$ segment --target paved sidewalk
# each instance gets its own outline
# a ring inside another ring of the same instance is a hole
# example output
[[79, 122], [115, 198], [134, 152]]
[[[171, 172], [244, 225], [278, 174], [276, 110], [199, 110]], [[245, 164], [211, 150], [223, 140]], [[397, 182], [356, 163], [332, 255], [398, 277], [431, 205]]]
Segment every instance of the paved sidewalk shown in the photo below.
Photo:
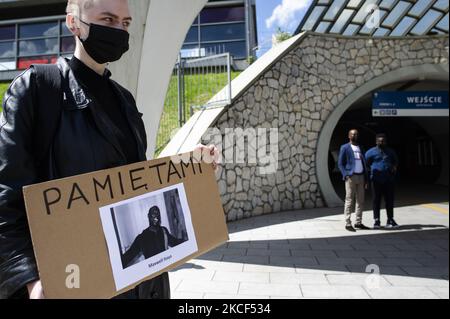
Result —
[[[403, 227], [398, 230], [360, 231], [353, 233], [345, 231], [341, 209], [320, 209], [273, 214], [236, 222], [229, 224], [230, 242], [175, 270], [170, 273], [172, 299], [197, 299], [204, 298], [225, 299], [270, 298], [449, 298], [449, 226], [448, 204], [437, 204], [396, 208], [396, 220]], [[371, 211], [365, 211], [364, 222], [372, 227]], [[380, 275], [370, 275], [378, 270]]]

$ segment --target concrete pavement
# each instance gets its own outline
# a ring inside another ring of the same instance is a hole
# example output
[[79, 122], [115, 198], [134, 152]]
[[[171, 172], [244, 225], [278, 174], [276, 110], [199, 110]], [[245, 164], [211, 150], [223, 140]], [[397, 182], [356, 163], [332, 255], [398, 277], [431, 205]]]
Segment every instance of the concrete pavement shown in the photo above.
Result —
[[[215, 299], [280, 298], [374, 298], [378, 299], [405, 298], [449, 298], [449, 227], [448, 203], [432, 204], [421, 204], [396, 208], [396, 220], [402, 227], [397, 230], [372, 230], [350, 233], [344, 229], [342, 209], [319, 209], [288, 212], [257, 217], [229, 224], [230, 242], [170, 272], [172, 299], [192, 299], [211, 298]], [[363, 222], [372, 227], [372, 213], [366, 210]]]

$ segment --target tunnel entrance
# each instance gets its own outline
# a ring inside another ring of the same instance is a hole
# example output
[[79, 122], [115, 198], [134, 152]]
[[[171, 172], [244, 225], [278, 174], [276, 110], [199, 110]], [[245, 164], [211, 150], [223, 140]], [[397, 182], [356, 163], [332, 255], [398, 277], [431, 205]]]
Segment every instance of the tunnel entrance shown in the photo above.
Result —
[[[448, 201], [448, 146], [449, 140], [448, 117], [399, 117], [393, 118], [372, 116], [372, 92], [360, 99], [355, 103], [343, 114], [334, 130], [330, 144], [328, 158], [328, 170], [331, 181], [338, 196], [343, 200], [345, 196], [345, 187], [337, 163], [340, 146], [348, 142], [348, 132], [352, 129], [358, 129], [360, 133], [360, 144], [366, 151], [375, 145], [375, 136], [379, 133], [386, 133], [389, 146], [395, 150], [399, 158], [399, 167], [397, 181], [397, 201], [406, 204], [414, 204], [418, 202], [429, 202]], [[378, 90], [392, 91], [402, 87], [408, 86], [407, 90], [416, 91], [426, 90], [443, 91], [448, 90], [448, 83], [429, 81], [430, 82], [398, 83]]]

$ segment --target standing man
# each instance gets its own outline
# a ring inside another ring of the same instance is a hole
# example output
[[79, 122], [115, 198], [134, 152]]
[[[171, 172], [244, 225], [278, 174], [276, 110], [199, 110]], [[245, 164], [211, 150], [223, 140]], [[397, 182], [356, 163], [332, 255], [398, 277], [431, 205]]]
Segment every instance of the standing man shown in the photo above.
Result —
[[[359, 133], [355, 128], [349, 132], [349, 143], [342, 145], [340, 151], [338, 162], [338, 165], [343, 177], [345, 184], [346, 193], [344, 210], [346, 225], [346, 230], [354, 232], [358, 229], [365, 230], [370, 229], [362, 223], [362, 216], [364, 204], [365, 189], [367, 189], [368, 173], [363, 151], [361, 147], [358, 143]], [[356, 217], [356, 222], [354, 227], [352, 226], [351, 219], [352, 207], [355, 207]]]
[[387, 215], [387, 223], [386, 228], [399, 228], [398, 224], [394, 221], [394, 200], [395, 178], [398, 167], [398, 158], [394, 150], [387, 146], [387, 139], [385, 134], [378, 134], [376, 137], [376, 147], [371, 148], [366, 154], [366, 159], [368, 166], [370, 169], [370, 178], [372, 182], [373, 190], [373, 198], [374, 226], [375, 230], [381, 228], [380, 215], [381, 198], [384, 197]]
[[[68, 0], [66, 23], [76, 40], [75, 56], [70, 60], [59, 58], [57, 65], [56, 74], [51, 81], [44, 81], [36, 67], [31, 67], [16, 78], [5, 95], [0, 122], [0, 298], [20, 298], [41, 299], [45, 298], [38, 272], [25, 210], [22, 188], [32, 184], [130, 164], [146, 160], [146, 137], [145, 128], [133, 97], [130, 92], [111, 79], [106, 64], [119, 60], [129, 47], [129, 27], [132, 21], [127, 0]], [[150, 299], [171, 298], [168, 274], [164, 273], [158, 277], [143, 283], [118, 297], [124, 299]], [[42, 122], [49, 117], [57, 130], [46, 132], [47, 140], [36, 141], [36, 136], [49, 128]], [[216, 158], [218, 151], [214, 146], [208, 147], [200, 146], [203, 155]], [[44, 159], [40, 159], [42, 145], [50, 145]], [[52, 110], [41, 117], [44, 106]], [[208, 159], [215, 167], [216, 161]]]

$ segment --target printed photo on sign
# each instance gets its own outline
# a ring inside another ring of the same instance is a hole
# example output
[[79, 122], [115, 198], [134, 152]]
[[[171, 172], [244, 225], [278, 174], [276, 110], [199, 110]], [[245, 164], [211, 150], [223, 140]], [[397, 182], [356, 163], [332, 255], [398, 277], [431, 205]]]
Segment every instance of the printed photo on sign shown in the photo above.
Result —
[[100, 208], [100, 213], [104, 234], [106, 239], [112, 268], [117, 291], [132, 285], [182, 259], [196, 252], [198, 248], [192, 223], [191, 216], [183, 184], [180, 184], [153, 192], [115, 204]]

